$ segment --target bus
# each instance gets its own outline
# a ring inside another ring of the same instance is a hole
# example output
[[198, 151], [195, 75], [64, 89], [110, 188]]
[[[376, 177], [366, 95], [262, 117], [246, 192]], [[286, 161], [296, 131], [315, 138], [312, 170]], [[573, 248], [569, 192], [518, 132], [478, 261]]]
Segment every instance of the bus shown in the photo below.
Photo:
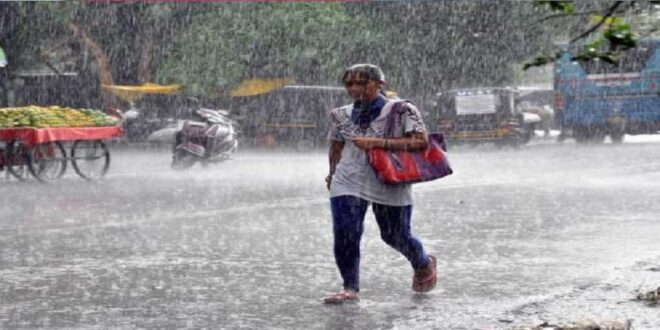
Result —
[[577, 62], [572, 60], [573, 54], [571, 50], [564, 50], [555, 64], [554, 73], [554, 87], [555, 95], [554, 106], [561, 131], [559, 141], [571, 136], [578, 142], [602, 142], [607, 135], [614, 144], [622, 142], [625, 134], [644, 134], [657, 133], [660, 129], [660, 40], [641, 40], [638, 47], [625, 52], [620, 58], [618, 64], [614, 65], [595, 60], [587, 62]]

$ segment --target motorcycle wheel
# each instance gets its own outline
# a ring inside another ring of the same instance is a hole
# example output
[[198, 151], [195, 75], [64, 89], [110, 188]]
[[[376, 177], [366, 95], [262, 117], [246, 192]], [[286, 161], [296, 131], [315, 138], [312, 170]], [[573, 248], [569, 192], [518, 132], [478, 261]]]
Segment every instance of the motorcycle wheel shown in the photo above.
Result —
[[181, 150], [174, 151], [173, 160], [171, 166], [172, 169], [177, 170], [186, 170], [192, 167], [196, 160], [196, 156], [193, 155], [185, 151]]

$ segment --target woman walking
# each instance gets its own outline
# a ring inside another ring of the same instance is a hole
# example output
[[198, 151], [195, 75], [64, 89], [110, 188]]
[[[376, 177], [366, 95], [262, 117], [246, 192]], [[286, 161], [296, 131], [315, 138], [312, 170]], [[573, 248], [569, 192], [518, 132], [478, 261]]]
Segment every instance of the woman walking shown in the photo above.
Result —
[[330, 170], [325, 182], [329, 190], [333, 224], [335, 260], [343, 280], [343, 289], [323, 299], [327, 304], [338, 304], [358, 301], [359, 281], [360, 243], [363, 230], [363, 224], [367, 209], [371, 204], [383, 241], [408, 258], [413, 270], [412, 289], [416, 292], [426, 292], [434, 289], [437, 279], [436, 258], [426, 253], [421, 242], [411, 233], [412, 193], [410, 184], [390, 185], [380, 181], [369, 164], [366, 151], [372, 148], [381, 148], [393, 150], [419, 150], [427, 147], [427, 133], [422, 117], [418, 109], [410, 102], [402, 103], [401, 114], [394, 123], [394, 137], [384, 137], [386, 120], [395, 103], [403, 101], [386, 98], [382, 93], [385, 80], [382, 70], [373, 64], [358, 64], [350, 67], [343, 72], [342, 80], [347, 92], [356, 102], [331, 111], [328, 137], [330, 141], [329, 160]]

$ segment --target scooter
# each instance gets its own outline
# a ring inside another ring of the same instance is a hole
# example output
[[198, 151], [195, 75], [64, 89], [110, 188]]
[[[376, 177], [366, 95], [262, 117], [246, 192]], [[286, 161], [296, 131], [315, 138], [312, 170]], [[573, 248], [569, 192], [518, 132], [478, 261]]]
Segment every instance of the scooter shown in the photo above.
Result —
[[203, 166], [224, 161], [230, 159], [231, 154], [237, 150], [238, 145], [237, 134], [232, 121], [225, 110], [215, 110], [203, 108], [191, 110], [192, 119], [182, 120], [177, 120], [166, 127], [149, 135], [147, 142], [173, 142], [173, 157], [171, 167], [177, 170], [184, 170], [190, 168], [198, 162]]

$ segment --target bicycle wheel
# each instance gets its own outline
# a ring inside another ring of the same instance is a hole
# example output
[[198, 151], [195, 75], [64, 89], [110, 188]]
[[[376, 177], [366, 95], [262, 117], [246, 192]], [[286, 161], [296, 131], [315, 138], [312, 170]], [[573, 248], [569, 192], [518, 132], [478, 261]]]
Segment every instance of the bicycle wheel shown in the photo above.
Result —
[[60, 142], [55, 141], [35, 145], [28, 151], [28, 167], [33, 176], [41, 182], [47, 182], [55, 180], [61, 177], [65, 173], [67, 162], [66, 153], [64, 148]]
[[102, 178], [106, 173], [110, 164], [110, 154], [105, 143], [100, 140], [76, 140], [73, 145], [71, 152], [72, 164], [74, 169], [78, 175], [87, 180], [93, 180]]
[[18, 140], [11, 140], [7, 146], [4, 162], [8, 172], [13, 176], [21, 181], [27, 179], [29, 172], [27, 164], [28, 162], [28, 156], [29, 148], [20, 141]]

